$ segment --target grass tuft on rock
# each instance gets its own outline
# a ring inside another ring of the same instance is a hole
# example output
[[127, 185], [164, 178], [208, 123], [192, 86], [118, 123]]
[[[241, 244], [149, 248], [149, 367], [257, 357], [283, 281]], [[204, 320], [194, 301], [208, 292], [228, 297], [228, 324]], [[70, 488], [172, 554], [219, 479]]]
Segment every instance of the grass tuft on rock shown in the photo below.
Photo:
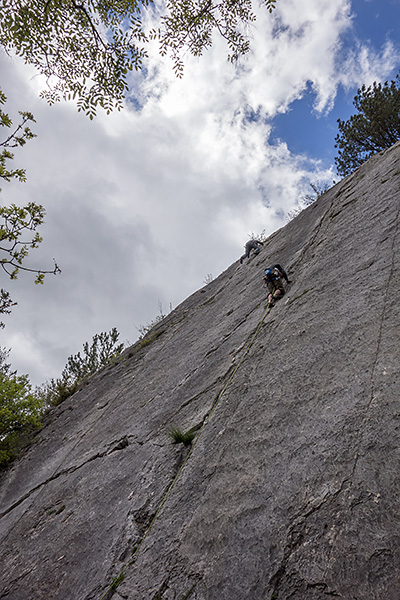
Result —
[[172, 439], [175, 444], [181, 443], [186, 447], [191, 445], [195, 437], [195, 431], [190, 430], [185, 432], [178, 428], [174, 427], [169, 431], [169, 435]]

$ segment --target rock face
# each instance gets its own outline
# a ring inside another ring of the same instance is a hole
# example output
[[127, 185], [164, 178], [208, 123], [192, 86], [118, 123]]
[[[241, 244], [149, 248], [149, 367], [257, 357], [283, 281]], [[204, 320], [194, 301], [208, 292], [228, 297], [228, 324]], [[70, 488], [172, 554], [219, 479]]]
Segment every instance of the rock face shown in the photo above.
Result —
[[[51, 412], [47, 423], [29, 450], [0, 477], [1, 585], [0, 597], [9, 600], [186, 600], [320, 600], [335, 596], [344, 600], [398, 600], [400, 596], [400, 498], [399, 367], [400, 357], [399, 264], [400, 148], [400, 144], [369, 161], [268, 239], [259, 255], [241, 266], [238, 260], [219, 277], [187, 299], [150, 333], [145, 341], [128, 349], [119, 361], [94, 377], [88, 385]], [[283, 299], [268, 313], [261, 274], [273, 261], [283, 264], [292, 280]], [[198, 433], [191, 447], [172, 443], [168, 432], [172, 426]]]

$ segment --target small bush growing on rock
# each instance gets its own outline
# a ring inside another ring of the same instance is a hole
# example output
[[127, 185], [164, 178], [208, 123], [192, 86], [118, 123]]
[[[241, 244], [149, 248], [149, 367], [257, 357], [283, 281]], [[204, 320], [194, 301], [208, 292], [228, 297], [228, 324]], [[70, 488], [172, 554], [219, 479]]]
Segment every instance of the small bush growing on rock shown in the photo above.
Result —
[[301, 198], [296, 208], [288, 212], [286, 219], [288, 223], [293, 219], [299, 214], [306, 208], [312, 204], [321, 197], [324, 193], [328, 191], [330, 187], [327, 182], [320, 183], [318, 180], [316, 183], [310, 183], [310, 186], [314, 194], [307, 194]]
[[254, 239], [263, 242], [267, 241], [268, 237], [267, 239], [266, 231], [264, 228], [259, 234], [252, 232], [249, 234], [248, 235], [249, 239]]
[[122, 352], [124, 348], [124, 343], [118, 344], [119, 333], [115, 327], [109, 332], [103, 332], [94, 336], [90, 345], [87, 341], [83, 347], [83, 355], [79, 352], [75, 355], [69, 357], [66, 365], [59, 378], [50, 380], [38, 389], [38, 394], [42, 396], [48, 406], [58, 405], [75, 392], [79, 387], [83, 383], [90, 377], [117, 358]]
[[125, 575], [122, 573], [116, 577], [112, 580], [111, 586], [111, 590], [114, 591], [118, 588], [118, 586], [122, 583], [125, 578]]
[[195, 432], [191, 430], [184, 432], [180, 429], [175, 427], [170, 430], [169, 435], [172, 439], [175, 444], [181, 443], [185, 446], [190, 446], [195, 437]]
[[150, 336], [144, 338], [140, 338], [138, 348], [141, 349], [149, 345], [152, 341], [158, 337], [159, 337], [160, 333], [156, 334], [154, 334]]
[[[166, 317], [168, 313], [164, 313], [163, 305], [159, 300], [159, 314], [147, 324], [136, 327], [139, 333], [139, 340], [143, 340], [152, 329], [157, 325]], [[169, 308], [169, 312], [173, 311], [172, 310], [172, 305], [170, 302]]]

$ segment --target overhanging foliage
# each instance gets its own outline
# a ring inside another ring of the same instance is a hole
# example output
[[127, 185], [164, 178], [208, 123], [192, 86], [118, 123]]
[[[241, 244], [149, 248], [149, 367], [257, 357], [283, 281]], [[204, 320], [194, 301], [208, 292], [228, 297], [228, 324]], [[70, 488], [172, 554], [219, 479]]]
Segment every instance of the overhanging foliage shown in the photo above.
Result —
[[[183, 70], [181, 55], [186, 50], [197, 56], [212, 44], [212, 37], [214, 30], [226, 39], [230, 52], [229, 59], [234, 60], [249, 50], [249, 43], [246, 33], [246, 26], [254, 21], [253, 0], [223, 0], [216, 2], [209, 0], [167, 0], [160, 8], [165, 11], [159, 28], [145, 32], [143, 11], [156, 9], [158, 3], [150, 0], [6, 0], [0, 4], [0, 44], [8, 51], [14, 51], [46, 77], [48, 86], [41, 94], [50, 103], [63, 99], [76, 98], [79, 110], [83, 110], [92, 119], [98, 106], [109, 112], [114, 108], [120, 109], [128, 87], [128, 73], [133, 70], [140, 70], [147, 55], [146, 44], [152, 39], [160, 40], [160, 54], [172, 53], [176, 75], [181, 75]], [[271, 12], [277, 0], [261, 0], [262, 4]]]

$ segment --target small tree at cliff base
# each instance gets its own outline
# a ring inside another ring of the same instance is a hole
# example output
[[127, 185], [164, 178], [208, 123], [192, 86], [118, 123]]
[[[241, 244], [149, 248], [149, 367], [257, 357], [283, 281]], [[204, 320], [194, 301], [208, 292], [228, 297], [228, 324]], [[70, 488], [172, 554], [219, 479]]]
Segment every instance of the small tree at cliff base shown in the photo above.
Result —
[[44, 402], [32, 391], [27, 375], [18, 376], [16, 372], [11, 370], [11, 366], [6, 361], [8, 357], [9, 351], [0, 347], [0, 468], [11, 462], [21, 448], [29, 439], [31, 434], [41, 427], [40, 419]]
[[358, 112], [347, 121], [338, 120], [339, 133], [335, 139], [335, 148], [338, 148], [338, 155], [335, 159], [338, 175], [347, 176], [372, 156], [381, 151], [389, 148], [400, 139], [400, 82], [398, 74], [395, 81], [387, 82], [383, 84], [374, 82], [372, 86], [367, 87], [363, 85], [358, 91], [353, 103]]

